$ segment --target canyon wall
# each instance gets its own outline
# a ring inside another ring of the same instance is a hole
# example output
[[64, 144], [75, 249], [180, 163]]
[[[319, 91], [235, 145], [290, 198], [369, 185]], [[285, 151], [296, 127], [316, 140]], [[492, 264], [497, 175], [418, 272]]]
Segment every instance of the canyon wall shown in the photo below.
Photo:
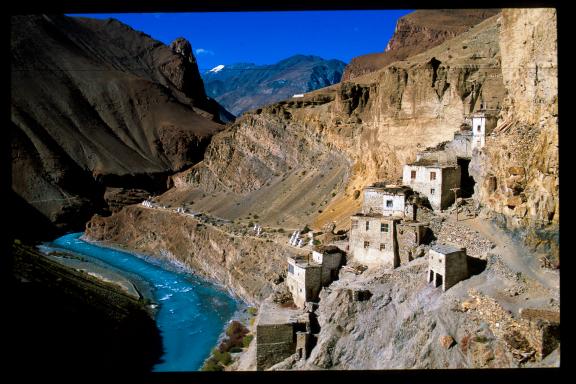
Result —
[[500, 38], [500, 47], [502, 54], [502, 73], [506, 94], [502, 107], [501, 119], [492, 136], [487, 141], [486, 146], [471, 163], [470, 171], [477, 183], [474, 197], [487, 209], [488, 213], [506, 227], [519, 235], [536, 250], [546, 254], [541, 260], [545, 266], [559, 266], [558, 244], [559, 216], [558, 97], [556, 11], [552, 9], [512, 9], [502, 11]]
[[344, 81], [349, 81], [364, 74], [376, 71], [396, 61], [402, 60], [425, 51], [446, 41], [466, 31], [470, 28], [484, 20], [495, 15], [499, 11], [495, 9], [440, 9], [418, 10], [398, 19], [393, 36], [389, 40], [384, 52], [367, 54], [356, 57], [346, 66], [342, 79]]
[[257, 304], [270, 295], [276, 285], [281, 283], [285, 276], [286, 257], [292, 254], [290, 248], [280, 246], [271, 241], [251, 236], [236, 236], [215, 226], [201, 222], [189, 216], [156, 209], [149, 209], [138, 206], [130, 206], [109, 217], [94, 216], [87, 226], [85, 233], [89, 239], [114, 244], [182, 264], [199, 275], [227, 288], [234, 294], [249, 303]]

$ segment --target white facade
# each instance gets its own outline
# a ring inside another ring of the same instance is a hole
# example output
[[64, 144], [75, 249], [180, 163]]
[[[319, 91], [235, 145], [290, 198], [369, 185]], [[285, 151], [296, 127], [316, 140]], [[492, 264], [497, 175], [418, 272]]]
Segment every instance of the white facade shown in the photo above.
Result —
[[365, 203], [362, 210], [362, 213], [380, 213], [384, 216], [403, 216], [405, 212], [406, 196], [403, 194], [399, 195], [376, 190], [367, 189], [364, 193], [364, 201]]
[[428, 199], [432, 207], [436, 210], [440, 209], [441, 203], [442, 177], [442, 168], [438, 167], [432, 167], [411, 165], [404, 165], [403, 172], [403, 184], [410, 186], [413, 190], [425, 195]]
[[349, 238], [349, 245], [352, 257], [356, 261], [369, 267], [384, 266], [390, 268], [396, 268], [399, 264], [399, 260], [398, 247], [396, 239], [396, 226], [400, 219], [378, 215], [379, 216], [366, 216], [357, 214], [351, 217], [352, 225]]
[[286, 282], [289, 290], [292, 294], [294, 303], [299, 307], [303, 308], [306, 302], [316, 300], [321, 288], [321, 266], [316, 264], [311, 264], [301, 261], [297, 261], [290, 257], [288, 257], [288, 270]]
[[472, 151], [476, 148], [480, 148], [484, 147], [485, 143], [486, 129], [486, 117], [482, 114], [477, 114], [472, 116]]
[[341, 262], [342, 257], [342, 253], [338, 252], [324, 252], [312, 251], [312, 258], [314, 262], [320, 264], [322, 269], [321, 276], [321, 282], [322, 286], [326, 286], [330, 284], [334, 279], [336, 279]]

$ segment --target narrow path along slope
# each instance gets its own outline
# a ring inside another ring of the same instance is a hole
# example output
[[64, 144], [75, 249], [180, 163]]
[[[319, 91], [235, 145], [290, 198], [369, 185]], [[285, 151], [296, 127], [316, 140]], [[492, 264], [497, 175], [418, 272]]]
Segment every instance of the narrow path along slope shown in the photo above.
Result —
[[[555, 271], [544, 269], [539, 266], [537, 258], [530, 252], [521, 245], [511, 239], [511, 237], [493, 224], [480, 216], [475, 218], [465, 219], [459, 219], [458, 224], [465, 226], [480, 233], [491, 241], [497, 246], [491, 251], [500, 255], [504, 263], [514, 271], [522, 273], [534, 279], [547, 288], [554, 289], [559, 289], [559, 274]], [[454, 213], [447, 219], [451, 222], [456, 223], [456, 217]]]

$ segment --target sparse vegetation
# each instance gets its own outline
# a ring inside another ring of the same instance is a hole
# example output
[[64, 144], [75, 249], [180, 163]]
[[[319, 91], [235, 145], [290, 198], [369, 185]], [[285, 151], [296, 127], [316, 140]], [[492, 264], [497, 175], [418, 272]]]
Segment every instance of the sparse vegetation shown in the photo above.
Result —
[[359, 190], [355, 190], [353, 196], [354, 199], [358, 199], [360, 195], [360, 191]]
[[321, 245], [321, 241], [317, 239], [316, 238], [313, 242], [313, 245]]
[[248, 313], [253, 316], [257, 316], [256, 315], [258, 311], [257, 308], [253, 307], [249, 307], [247, 310]]
[[253, 335], [246, 335], [243, 339], [242, 341], [243, 345], [245, 348], [249, 346], [250, 343], [253, 339]]
[[204, 365], [201, 370], [204, 371], [220, 371], [227, 365], [231, 363], [232, 359], [230, 352], [240, 352], [244, 345], [244, 339], [249, 331], [242, 323], [234, 320], [230, 324], [226, 330], [226, 338], [221, 342], [219, 346], [213, 349], [211, 357], [205, 361]]
[[336, 196], [336, 192], [332, 192], [332, 197], [335, 197]]
[[311, 229], [307, 226], [309, 225], [304, 225], [306, 226], [302, 229], [301, 234], [304, 234], [310, 232]]

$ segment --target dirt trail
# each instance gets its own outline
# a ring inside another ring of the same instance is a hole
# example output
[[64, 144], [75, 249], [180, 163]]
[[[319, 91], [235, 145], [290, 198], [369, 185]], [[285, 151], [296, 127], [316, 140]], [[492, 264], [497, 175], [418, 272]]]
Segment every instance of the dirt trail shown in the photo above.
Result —
[[[536, 257], [521, 245], [511, 239], [510, 236], [490, 222], [480, 217], [468, 219], [460, 219], [457, 223], [479, 232], [491, 241], [497, 246], [491, 252], [501, 255], [503, 262], [507, 264], [513, 271], [520, 272], [529, 277], [537, 281], [547, 288], [559, 290], [559, 276], [558, 272], [541, 268]], [[455, 215], [451, 215], [449, 220], [456, 224]]]

